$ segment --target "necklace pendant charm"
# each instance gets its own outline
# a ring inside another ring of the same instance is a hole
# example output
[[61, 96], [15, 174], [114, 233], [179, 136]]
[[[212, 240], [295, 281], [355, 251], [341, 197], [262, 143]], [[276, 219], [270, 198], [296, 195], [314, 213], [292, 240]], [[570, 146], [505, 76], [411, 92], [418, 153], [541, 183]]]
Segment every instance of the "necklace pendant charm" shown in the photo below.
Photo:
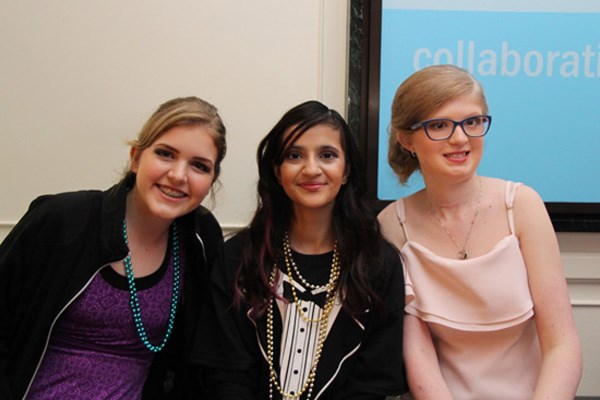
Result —
[[458, 258], [462, 260], [467, 259], [468, 257], [468, 255], [465, 249], [461, 249], [457, 254]]

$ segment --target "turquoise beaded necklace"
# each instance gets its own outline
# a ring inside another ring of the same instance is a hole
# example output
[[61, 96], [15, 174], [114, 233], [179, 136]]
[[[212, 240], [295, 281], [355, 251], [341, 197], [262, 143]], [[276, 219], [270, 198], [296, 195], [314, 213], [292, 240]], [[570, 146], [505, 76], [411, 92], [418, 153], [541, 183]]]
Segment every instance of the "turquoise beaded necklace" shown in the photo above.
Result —
[[[137, 332], [143, 344], [152, 352], [156, 353], [161, 351], [164, 347], [173, 330], [176, 311], [178, 301], [180, 280], [180, 269], [179, 248], [178, 231], [175, 221], [171, 226], [173, 261], [173, 286], [171, 304], [169, 317], [167, 331], [163, 340], [159, 345], [153, 345], [148, 339], [147, 334], [142, 321], [141, 311], [137, 294], [130, 253], [129, 252], [124, 261], [124, 265], [130, 293], [130, 304]], [[125, 218], [123, 221], [123, 237], [126, 245], [129, 246]]]

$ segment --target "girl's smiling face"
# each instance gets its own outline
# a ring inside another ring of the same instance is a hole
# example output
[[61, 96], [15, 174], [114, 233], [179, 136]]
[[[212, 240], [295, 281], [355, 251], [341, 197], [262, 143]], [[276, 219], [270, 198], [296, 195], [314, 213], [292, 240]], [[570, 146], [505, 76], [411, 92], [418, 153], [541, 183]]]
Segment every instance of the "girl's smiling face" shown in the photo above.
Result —
[[156, 139], [152, 145], [142, 151], [132, 148], [131, 153], [131, 170], [136, 173], [136, 181], [132, 192], [134, 203], [138, 210], [151, 218], [158, 218], [170, 221], [188, 213], [199, 206], [209, 192], [215, 178], [215, 164], [217, 156], [217, 151], [211, 130], [207, 125], [180, 125], [170, 129]]
[[[341, 143], [341, 132], [328, 125], [315, 125], [302, 134], [285, 152], [282, 164], [275, 167], [275, 174], [278, 178], [283, 189], [291, 201], [295, 212], [307, 210], [323, 210], [331, 212], [341, 187], [346, 181], [346, 172], [345, 153]], [[290, 134], [289, 130], [286, 135]]]
[[[466, 177], [475, 173], [483, 156], [483, 137], [468, 137], [459, 125], [457, 126], [453, 134], [449, 139], [441, 141], [434, 141], [429, 139], [422, 128], [407, 136], [398, 135], [397, 139], [405, 149], [415, 153], [418, 158], [421, 171], [425, 178], [433, 178]], [[447, 118], [456, 121], [460, 121], [471, 116], [483, 114], [480, 98], [473, 94], [469, 94], [456, 97], [448, 102], [431, 115], [427, 119]]]

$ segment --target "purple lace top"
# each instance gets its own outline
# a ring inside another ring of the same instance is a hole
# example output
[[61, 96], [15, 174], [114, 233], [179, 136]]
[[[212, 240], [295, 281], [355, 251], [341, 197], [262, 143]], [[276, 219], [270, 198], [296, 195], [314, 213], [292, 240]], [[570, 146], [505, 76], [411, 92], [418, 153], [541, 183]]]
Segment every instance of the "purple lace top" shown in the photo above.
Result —
[[[150, 366], [154, 356], [142, 343], [134, 326], [126, 278], [108, 267], [94, 276], [90, 284], [61, 315], [54, 328], [44, 357], [31, 386], [27, 399], [38, 400], [51, 398], [64, 400], [139, 399]], [[164, 338], [170, 311], [173, 283], [173, 260], [169, 255], [155, 273], [146, 277], [135, 279], [143, 323], [151, 343], [160, 344]], [[180, 275], [183, 281], [183, 270]]]

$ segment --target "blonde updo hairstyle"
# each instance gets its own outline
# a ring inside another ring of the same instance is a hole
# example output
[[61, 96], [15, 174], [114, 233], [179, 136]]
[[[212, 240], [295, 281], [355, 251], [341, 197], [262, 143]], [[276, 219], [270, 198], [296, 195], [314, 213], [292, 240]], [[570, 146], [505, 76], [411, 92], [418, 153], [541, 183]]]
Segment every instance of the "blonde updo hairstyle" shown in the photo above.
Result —
[[406, 137], [417, 133], [410, 128], [415, 124], [427, 119], [434, 113], [448, 102], [457, 97], [468, 94], [474, 94], [479, 97], [483, 114], [487, 114], [488, 108], [482, 86], [467, 70], [451, 65], [433, 65], [420, 70], [414, 73], [399, 86], [395, 94], [391, 109], [391, 121], [389, 129], [388, 162], [391, 167], [398, 177], [401, 184], [405, 184], [414, 171], [420, 169], [418, 158], [402, 146], [398, 139], [401, 135]]

